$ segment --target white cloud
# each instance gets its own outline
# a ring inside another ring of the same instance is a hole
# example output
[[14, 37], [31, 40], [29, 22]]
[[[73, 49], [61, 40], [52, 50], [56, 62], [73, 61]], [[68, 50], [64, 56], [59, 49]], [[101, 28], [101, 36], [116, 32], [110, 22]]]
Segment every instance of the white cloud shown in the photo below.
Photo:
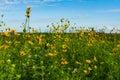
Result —
[[19, 0], [4, 0], [2, 1], [6, 4], [14, 5], [12, 4], [19, 4]]
[[0, 10], [5, 10], [10, 9], [12, 5], [15, 5], [21, 3], [19, 1], [21, 0], [0, 0]]
[[[0, 4], [6, 4], [13, 5], [22, 3], [27, 4], [31, 3], [34, 4], [43, 4], [53, 2], [59, 2], [64, 0], [0, 0]], [[73, 1], [71, 0], [65, 0], [68, 1]]]
[[54, 4], [50, 4], [52, 5], [46, 5], [52, 7], [58, 6]]
[[23, 3], [27, 4], [28, 3], [40, 3], [42, 1], [40, 0], [23, 0]]
[[64, 0], [23, 0], [22, 3], [31, 5], [33, 7], [45, 6], [54, 7], [60, 5], [58, 4], [54, 4], [55, 2], [59, 2]]
[[43, 2], [56, 2], [61, 1], [63, 0], [43, 0]]
[[100, 10], [96, 12], [103, 12], [114, 13], [119, 13], [120, 11], [120, 9], [110, 9], [106, 10]]
[[43, 3], [54, 2], [58, 2], [63, 0], [23, 0], [23, 3]]

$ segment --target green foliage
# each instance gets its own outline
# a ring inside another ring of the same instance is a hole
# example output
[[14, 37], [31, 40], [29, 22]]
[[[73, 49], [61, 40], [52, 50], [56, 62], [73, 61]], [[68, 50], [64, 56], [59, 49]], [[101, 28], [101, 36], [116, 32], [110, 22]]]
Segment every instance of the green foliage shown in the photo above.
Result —
[[[114, 34], [98, 33], [94, 31], [90, 31], [86, 32], [83, 31], [71, 33], [60, 32], [52, 33], [46, 33], [42, 34], [42, 33], [37, 34], [31, 33], [20, 34], [14, 31], [10, 33], [8, 32], [3, 32], [0, 36], [0, 79], [3, 80], [57, 80], [84, 80], [82, 79], [89, 80], [102, 80], [100, 79], [109, 80], [119, 80], [120, 68], [119, 69], [120, 63], [119, 65], [120, 59], [120, 43], [119, 34]], [[112, 37], [111, 39], [109, 38]]]

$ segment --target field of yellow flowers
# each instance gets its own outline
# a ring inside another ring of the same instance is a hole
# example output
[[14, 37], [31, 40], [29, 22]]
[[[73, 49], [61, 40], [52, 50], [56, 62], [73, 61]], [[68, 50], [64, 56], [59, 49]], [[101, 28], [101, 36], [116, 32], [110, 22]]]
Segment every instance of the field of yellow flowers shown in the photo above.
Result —
[[[87, 29], [77, 30], [73, 27], [71, 33], [66, 33], [67, 28], [69, 27], [70, 23], [69, 21], [62, 18], [61, 20], [61, 24], [56, 26], [52, 24], [52, 28], [49, 33], [40, 33], [34, 32], [34, 30], [30, 32], [26, 30], [26, 24], [23, 33], [19, 33], [15, 30], [9, 29], [11, 28], [6, 28], [6, 31], [1, 32], [0, 35], [0, 80], [120, 80], [120, 34], [116, 33], [112, 34], [108, 34], [104, 32], [100, 33], [95, 31], [96, 30], [91, 30]], [[30, 16], [31, 15], [26, 15], [26, 23]], [[29, 10], [28, 9], [28, 14], [29, 14]]]

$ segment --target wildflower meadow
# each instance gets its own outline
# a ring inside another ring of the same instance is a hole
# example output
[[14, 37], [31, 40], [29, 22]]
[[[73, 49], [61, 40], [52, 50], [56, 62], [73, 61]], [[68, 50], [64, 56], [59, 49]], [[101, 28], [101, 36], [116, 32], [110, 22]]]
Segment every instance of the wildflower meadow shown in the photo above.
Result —
[[[38, 30], [32, 29], [29, 26], [30, 20], [29, 22], [30, 17], [31, 7], [26, 8], [26, 18], [25, 22], [23, 26], [23, 31], [24, 32], [20, 33], [15, 30], [8, 27], [6, 30], [0, 32], [0, 80], [120, 80], [120, 34], [118, 33], [107, 33], [103, 31], [102, 32], [98, 32], [93, 28], [94, 29], [85, 28], [76, 29], [76, 27], [75, 27], [69, 28], [70, 25], [71, 25], [69, 20], [65, 19], [64, 18], [60, 19], [60, 24], [54, 24], [47, 26], [50, 30], [49, 32], [45, 33], [40, 33], [36, 31]], [[0, 21], [0, 28], [5, 26], [5, 25], [4, 21]], [[3, 18], [3, 15], [1, 15], [1, 18]], [[68, 32], [68, 28], [71, 30]]]

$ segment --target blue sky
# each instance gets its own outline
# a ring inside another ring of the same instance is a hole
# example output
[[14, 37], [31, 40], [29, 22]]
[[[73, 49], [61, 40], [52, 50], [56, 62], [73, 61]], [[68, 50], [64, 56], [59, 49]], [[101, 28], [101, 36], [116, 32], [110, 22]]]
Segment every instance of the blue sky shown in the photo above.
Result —
[[32, 6], [32, 10], [30, 20], [30, 25], [36, 29], [38, 29], [40, 28], [43, 32], [47, 30], [46, 26], [51, 24], [52, 23], [56, 23], [60, 21], [60, 18], [65, 18], [70, 20], [71, 21], [71, 25], [72, 27], [75, 23], [77, 27], [95, 27], [100, 28], [103, 26], [107, 26], [108, 31], [109, 30], [113, 28], [112, 27], [118, 28], [119, 30], [120, 24], [120, 4], [119, 6], [120, 0], [0, 0], [0, 14], [5, 14], [4, 19], [6, 23], [6, 27], [10, 27], [17, 30], [18, 31], [22, 31], [23, 28], [20, 27], [25, 20], [25, 11], [28, 6]]

